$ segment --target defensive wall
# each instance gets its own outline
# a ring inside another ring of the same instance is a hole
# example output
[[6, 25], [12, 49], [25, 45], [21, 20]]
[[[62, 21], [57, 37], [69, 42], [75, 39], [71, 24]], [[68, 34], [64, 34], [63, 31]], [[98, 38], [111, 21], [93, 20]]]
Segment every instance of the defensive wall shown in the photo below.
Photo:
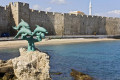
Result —
[[0, 6], [0, 34], [3, 32], [9, 32], [9, 27], [10, 29], [9, 24], [9, 16], [10, 18], [8, 7], [7, 6], [5, 7]]
[[64, 13], [49, 12], [34, 10], [29, 8], [29, 4], [20, 2], [14, 2], [16, 3], [11, 3], [5, 7], [0, 7], [0, 34], [5, 32], [9, 32], [11, 35], [15, 35], [16, 31], [12, 29], [12, 26], [17, 26], [21, 20], [22, 19], [23, 19], [30, 24], [31, 29], [33, 30], [35, 29], [35, 25], [39, 25], [46, 28], [47, 29], [49, 33], [48, 35], [93, 35], [95, 32], [98, 35], [120, 35], [120, 18], [105, 17], [97, 16], [79, 15], [72, 14], [66, 13]]

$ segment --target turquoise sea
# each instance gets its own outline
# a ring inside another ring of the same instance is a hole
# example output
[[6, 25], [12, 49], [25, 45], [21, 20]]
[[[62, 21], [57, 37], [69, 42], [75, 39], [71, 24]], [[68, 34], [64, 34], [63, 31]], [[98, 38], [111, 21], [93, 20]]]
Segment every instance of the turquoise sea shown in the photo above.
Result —
[[[50, 71], [53, 72], [62, 72], [62, 74], [60, 75], [52, 75], [53, 80], [73, 80], [73, 79], [70, 75], [71, 69], [75, 69], [79, 71], [89, 75], [95, 78], [95, 80], [120, 80], [120, 40], [116, 41], [108, 41], [94, 42], [80, 43], [76, 43], [57, 45], [51, 45], [37, 46], [40, 50], [49, 54], [50, 56], [50, 67], [51, 65]], [[0, 59], [4, 59], [5, 60], [19, 56], [19, 52], [17, 48], [13, 49], [14, 48], [10, 48], [8, 49], [0, 50]]]

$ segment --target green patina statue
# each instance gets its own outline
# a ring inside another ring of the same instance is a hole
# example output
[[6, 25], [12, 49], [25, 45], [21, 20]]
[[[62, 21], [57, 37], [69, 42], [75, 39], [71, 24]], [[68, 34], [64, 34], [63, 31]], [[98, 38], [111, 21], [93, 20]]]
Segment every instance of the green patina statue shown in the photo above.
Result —
[[[46, 29], [42, 27], [41, 27], [38, 25], [36, 25], [36, 29], [32, 32], [31, 31], [28, 23], [21, 19], [21, 21], [17, 27], [16, 26], [12, 28], [18, 31], [17, 35], [14, 37], [15, 39], [20, 37], [21, 35], [21, 39], [29, 41], [28, 42], [28, 47], [27, 51], [35, 51], [35, 47], [34, 43], [37, 42], [41, 41], [44, 37], [45, 39], [45, 33], [48, 33]], [[36, 36], [36, 38], [34, 38], [32, 37]]]

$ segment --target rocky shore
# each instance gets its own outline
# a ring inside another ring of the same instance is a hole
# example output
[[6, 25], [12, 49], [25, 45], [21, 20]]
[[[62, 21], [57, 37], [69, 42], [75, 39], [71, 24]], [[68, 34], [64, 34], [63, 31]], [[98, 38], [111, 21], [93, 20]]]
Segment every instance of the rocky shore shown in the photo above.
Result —
[[92, 77], [88, 75], [78, 71], [74, 69], [71, 69], [71, 73], [70, 74], [74, 79], [75, 80], [93, 80], [93, 78]]
[[[50, 65], [49, 67], [50, 61], [49, 56], [47, 54], [40, 51], [39, 50], [28, 52], [27, 51], [25, 48], [21, 48], [19, 49], [20, 53], [20, 56], [13, 59], [8, 60], [6, 61], [0, 60], [0, 80], [53, 80], [50, 77], [50, 75], [60, 75], [62, 74], [62, 70], [61, 72], [49, 72], [50, 70]], [[94, 79], [90, 76], [80, 72], [74, 69], [70, 69], [72, 70], [70, 74], [72, 78], [73, 76], [74, 80], [92, 80]]]
[[6, 61], [2, 61], [1, 59], [0, 64], [0, 78], [1, 78], [0, 80], [51, 80], [49, 73], [50, 66], [49, 65], [49, 56], [45, 53], [41, 52], [37, 50], [33, 52], [26, 52], [28, 51], [24, 48], [20, 48], [19, 50], [20, 52], [20, 56], [13, 59]]

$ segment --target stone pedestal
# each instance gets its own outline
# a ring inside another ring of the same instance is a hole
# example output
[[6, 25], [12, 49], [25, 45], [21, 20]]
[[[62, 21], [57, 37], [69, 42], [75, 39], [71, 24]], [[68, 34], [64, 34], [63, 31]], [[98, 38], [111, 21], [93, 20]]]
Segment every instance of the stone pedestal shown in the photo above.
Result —
[[45, 53], [41, 52], [37, 50], [36, 51], [26, 52], [28, 51], [24, 48], [21, 48], [19, 49], [20, 53], [20, 57], [19, 57], [12, 59], [13, 66], [14, 72], [14, 73], [16, 76], [18, 80], [52, 80], [50, 79], [49, 70], [50, 69], [49, 62], [49, 56]]

